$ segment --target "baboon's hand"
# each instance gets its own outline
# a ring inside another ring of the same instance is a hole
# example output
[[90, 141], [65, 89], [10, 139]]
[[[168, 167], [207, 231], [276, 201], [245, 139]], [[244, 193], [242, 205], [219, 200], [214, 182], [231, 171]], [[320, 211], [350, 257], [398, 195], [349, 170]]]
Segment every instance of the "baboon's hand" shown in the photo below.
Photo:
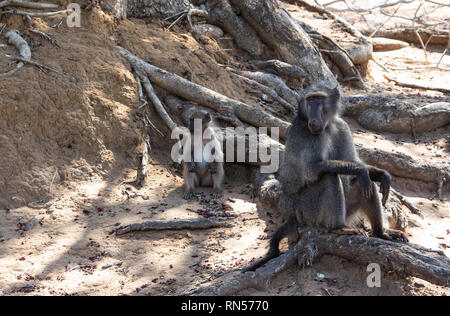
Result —
[[367, 170], [363, 170], [365, 171], [358, 177], [362, 192], [363, 196], [367, 199], [370, 199], [372, 195], [372, 185], [373, 185], [369, 175], [369, 173]]
[[382, 195], [382, 205], [384, 206], [386, 203], [389, 197], [391, 180], [392, 179], [391, 175], [387, 172], [385, 172], [385, 173], [382, 180], [381, 181], [380, 188], [380, 192]]

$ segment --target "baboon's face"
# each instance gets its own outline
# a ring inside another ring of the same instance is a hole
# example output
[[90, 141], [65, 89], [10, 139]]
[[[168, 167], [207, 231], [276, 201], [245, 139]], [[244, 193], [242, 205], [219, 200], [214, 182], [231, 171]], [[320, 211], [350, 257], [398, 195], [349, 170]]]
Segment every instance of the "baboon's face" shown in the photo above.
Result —
[[202, 132], [208, 127], [212, 120], [211, 115], [208, 113], [202, 112], [198, 112], [196, 113], [195, 113], [191, 116], [189, 124], [189, 129], [191, 133], [194, 133], [195, 121], [196, 120], [201, 120], [202, 126]]
[[329, 119], [329, 113], [330, 111], [326, 97], [321, 95], [311, 95], [306, 98], [306, 109], [308, 120], [308, 128], [311, 133], [317, 135], [322, 133], [328, 125]]

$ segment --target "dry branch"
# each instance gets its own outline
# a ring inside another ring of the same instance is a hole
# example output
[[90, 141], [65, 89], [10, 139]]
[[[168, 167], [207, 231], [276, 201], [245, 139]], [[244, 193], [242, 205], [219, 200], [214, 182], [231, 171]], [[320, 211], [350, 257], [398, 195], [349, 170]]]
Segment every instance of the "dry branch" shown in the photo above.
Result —
[[450, 281], [450, 260], [440, 251], [430, 250], [417, 245], [398, 243], [362, 236], [337, 235], [328, 233], [322, 233], [315, 231], [310, 231], [294, 248], [279, 256], [253, 272], [227, 274], [217, 279], [207, 286], [202, 287], [189, 294], [198, 295], [226, 296], [231, 295], [238, 295], [240, 291], [250, 288], [266, 289], [273, 277], [298, 263], [301, 267], [307, 265], [323, 255], [334, 255], [364, 265], [377, 262], [385, 272], [396, 272], [402, 275], [417, 277], [438, 285], [448, 286]]
[[[8, 43], [16, 47], [16, 48], [19, 52], [19, 57], [24, 59], [23, 60], [28, 62], [31, 58], [31, 51], [29, 46], [25, 40], [19, 35], [18, 31], [14, 30], [9, 30], [4, 36], [8, 41]], [[8, 72], [3, 74], [0, 74], [0, 78], [8, 77], [9, 76], [13, 74], [23, 67], [24, 63], [23, 61], [20, 61], [16, 66], [15, 68]]]
[[171, 220], [165, 221], [166, 220], [157, 221], [150, 221], [141, 223], [133, 224], [118, 228], [115, 235], [122, 235], [126, 234], [130, 232], [142, 231], [161, 230], [178, 230], [189, 229], [193, 230], [202, 229], [216, 228], [221, 227], [230, 227], [230, 224], [209, 219], [203, 218], [196, 219]]
[[289, 123], [279, 119], [271, 115], [258, 110], [244, 103], [231, 99], [216, 92], [199, 85], [191, 82], [181, 77], [145, 62], [123, 48], [119, 47], [119, 53], [129, 61], [133, 68], [146, 74], [152, 82], [176, 95], [223, 113], [236, 116], [240, 119], [253, 125], [259, 127], [279, 127], [281, 137], [285, 137]]

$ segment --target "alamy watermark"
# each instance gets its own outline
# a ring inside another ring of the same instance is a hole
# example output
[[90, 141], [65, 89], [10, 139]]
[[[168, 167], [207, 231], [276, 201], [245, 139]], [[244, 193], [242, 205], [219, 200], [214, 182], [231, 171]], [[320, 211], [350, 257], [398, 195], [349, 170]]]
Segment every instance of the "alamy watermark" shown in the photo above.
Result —
[[[279, 129], [275, 127], [270, 128], [270, 138], [274, 141], [268, 141], [268, 127], [261, 127], [257, 129], [253, 127], [241, 128], [226, 128], [220, 137], [212, 137], [216, 134], [213, 128], [207, 128], [203, 130], [201, 119], [194, 119], [194, 130], [192, 134], [187, 127], [176, 127], [172, 132], [171, 137], [179, 141], [172, 147], [171, 158], [177, 162], [202, 162], [206, 163], [217, 162], [235, 163], [236, 162], [259, 163], [261, 173], [274, 173], [278, 171], [280, 164], [279, 150], [277, 144], [279, 141]], [[225, 156], [223, 153], [224, 148]]]
[[375, 263], [372, 263], [367, 266], [367, 272], [370, 272], [366, 280], [366, 283], [369, 288], [380, 288], [381, 286], [381, 268], [379, 264]]
[[68, 12], [72, 11], [73, 12], [69, 13], [66, 19], [67, 26], [70, 27], [81, 27], [81, 9], [79, 4], [75, 3], [72, 3], [68, 4], [67, 9]]

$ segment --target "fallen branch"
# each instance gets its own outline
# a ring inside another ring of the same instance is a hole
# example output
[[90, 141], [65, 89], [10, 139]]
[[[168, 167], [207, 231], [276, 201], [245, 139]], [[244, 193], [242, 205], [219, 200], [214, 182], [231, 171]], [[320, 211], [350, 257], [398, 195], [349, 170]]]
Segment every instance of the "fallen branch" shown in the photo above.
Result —
[[263, 266], [253, 272], [227, 274], [215, 280], [209, 285], [200, 288], [188, 294], [198, 295], [221, 296], [238, 295], [240, 291], [250, 288], [262, 290], [266, 289], [274, 277], [281, 272], [293, 266], [297, 263], [301, 266], [306, 266], [310, 264], [316, 259], [325, 255], [334, 255], [364, 265], [377, 262], [385, 272], [396, 272], [402, 275], [416, 277], [438, 285], [448, 286], [450, 281], [450, 261], [442, 251], [436, 251], [427, 249], [418, 245], [398, 243], [362, 236], [339, 235], [327, 233], [321, 233], [313, 230], [308, 233], [294, 248], [276, 258], [271, 260]]
[[432, 90], [437, 91], [448, 94], [450, 93], [450, 88], [441, 87], [430, 85], [415, 82], [411, 81], [406, 81], [398, 79], [386, 74], [382, 75], [388, 80], [394, 82], [398, 85], [406, 87], [415, 89]]
[[196, 219], [172, 220], [150, 221], [141, 223], [133, 224], [118, 228], [115, 235], [123, 235], [132, 232], [140, 231], [163, 230], [180, 230], [189, 229], [193, 230], [200, 229], [206, 229], [222, 227], [231, 227], [231, 225], [227, 223], [204, 218], [200, 218]]
[[359, 43], [359, 47], [353, 47], [345, 48], [350, 56], [354, 64], [363, 64], [368, 62], [372, 57], [373, 48], [370, 40], [365, 36], [354, 26], [344, 19], [324, 8], [314, 5], [302, 0], [294, 0], [295, 3], [305, 8], [309, 11], [318, 13], [329, 17], [337, 22], [348, 32], [358, 39]]
[[9, 30], [4, 36], [8, 41], [8, 43], [16, 47], [16, 48], [19, 52], [19, 58], [20, 58], [24, 59], [18, 63], [15, 68], [6, 73], [0, 74], [0, 78], [2, 78], [10, 76], [19, 70], [23, 67], [24, 63], [30, 61], [31, 57], [31, 51], [29, 46], [25, 40], [19, 35], [18, 31], [14, 30]]

